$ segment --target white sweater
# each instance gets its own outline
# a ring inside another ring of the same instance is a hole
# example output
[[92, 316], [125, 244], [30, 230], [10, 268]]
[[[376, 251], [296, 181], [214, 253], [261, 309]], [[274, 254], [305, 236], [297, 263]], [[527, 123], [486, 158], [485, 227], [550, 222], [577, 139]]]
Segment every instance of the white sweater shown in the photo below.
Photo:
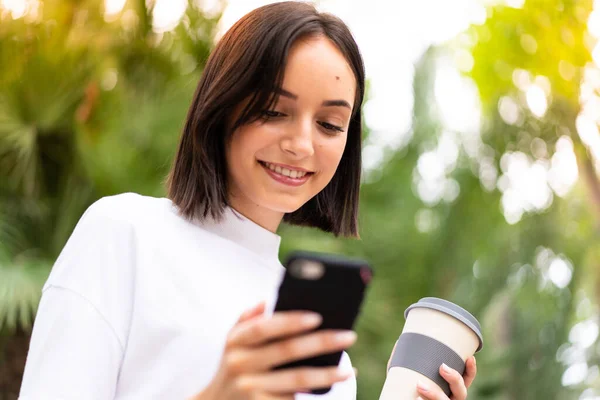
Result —
[[[224, 220], [218, 223], [210, 221], [192, 223], [179, 216], [171, 201], [132, 194], [123, 194], [98, 200], [84, 214], [55, 264], [45, 286], [35, 322], [20, 395], [21, 400], [117, 400], [185, 399], [197, 393], [209, 383], [218, 368], [226, 336], [243, 311], [265, 299], [271, 311], [284, 270], [278, 259], [280, 237], [228, 209]], [[323, 396], [297, 395], [295, 399], [352, 400], [356, 398], [356, 380], [350, 377]], [[339, 368], [351, 369], [350, 360], [345, 353]]]

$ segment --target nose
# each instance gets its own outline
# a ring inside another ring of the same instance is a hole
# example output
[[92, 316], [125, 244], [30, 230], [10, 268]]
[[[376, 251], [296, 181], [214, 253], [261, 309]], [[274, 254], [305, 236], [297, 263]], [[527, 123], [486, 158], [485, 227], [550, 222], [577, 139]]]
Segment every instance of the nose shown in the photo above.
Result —
[[295, 158], [300, 159], [312, 156], [314, 154], [313, 133], [313, 126], [312, 121], [297, 121], [284, 135], [280, 143], [281, 149], [287, 154]]

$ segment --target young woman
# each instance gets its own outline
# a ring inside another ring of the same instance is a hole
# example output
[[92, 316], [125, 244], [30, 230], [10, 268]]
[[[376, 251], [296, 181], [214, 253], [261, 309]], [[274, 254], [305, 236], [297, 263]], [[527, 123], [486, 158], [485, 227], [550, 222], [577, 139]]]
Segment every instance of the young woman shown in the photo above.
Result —
[[[318, 12], [306, 3], [284, 2], [259, 8], [239, 20], [219, 42], [208, 61], [191, 106], [168, 184], [169, 198], [151, 198], [129, 193], [101, 199], [86, 211], [61, 254], [46, 283], [36, 319], [21, 391], [21, 400], [150, 399], [240, 400], [308, 399], [310, 389], [334, 385], [322, 400], [348, 400], [356, 397], [356, 381], [346, 352], [338, 368], [301, 368], [272, 371], [272, 367], [293, 360], [349, 348], [357, 338], [353, 332], [314, 332], [321, 316], [302, 312], [271, 313], [283, 269], [278, 259], [279, 238], [275, 233], [281, 221], [318, 228], [336, 235], [356, 236], [361, 153], [361, 107], [364, 91], [364, 69], [358, 48], [346, 26], [336, 17]], [[466, 399], [466, 389], [475, 375], [474, 363], [469, 361], [465, 380], [455, 371], [441, 374], [450, 382], [456, 399]], [[434, 388], [421, 392], [423, 398], [444, 400], [445, 396]]]

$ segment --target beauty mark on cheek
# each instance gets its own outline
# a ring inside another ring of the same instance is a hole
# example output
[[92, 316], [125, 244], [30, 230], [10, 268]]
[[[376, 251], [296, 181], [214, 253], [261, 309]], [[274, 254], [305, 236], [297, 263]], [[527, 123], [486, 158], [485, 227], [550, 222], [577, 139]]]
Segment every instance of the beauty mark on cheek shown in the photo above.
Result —
[[336, 76], [336, 80], [340, 80], [340, 77], [338, 76]]

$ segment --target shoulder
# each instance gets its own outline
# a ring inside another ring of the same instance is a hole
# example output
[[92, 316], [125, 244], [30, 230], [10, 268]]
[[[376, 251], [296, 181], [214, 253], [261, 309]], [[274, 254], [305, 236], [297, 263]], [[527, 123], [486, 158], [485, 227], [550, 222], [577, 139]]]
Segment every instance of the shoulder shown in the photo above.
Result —
[[101, 198], [88, 207], [78, 222], [55, 263], [51, 277], [63, 276], [68, 271], [71, 275], [96, 268], [101, 271], [116, 265], [123, 267], [124, 263], [134, 258], [136, 245], [135, 236], [144, 215], [148, 218], [157, 214], [159, 207], [160, 199], [151, 198], [132, 193], [127, 193]]
[[[45, 287], [52, 285], [66, 287], [90, 298], [89, 293], [95, 292], [97, 286], [114, 278], [121, 282], [127, 282], [133, 280], [137, 257], [141, 245], [140, 237], [144, 231], [161, 231], [161, 229], [145, 229], [151, 225], [157, 226], [153, 221], [160, 220], [160, 215], [167, 214], [172, 204], [169, 200], [154, 198], [132, 193], [125, 193], [99, 199], [90, 206], [81, 217], [55, 262]], [[114, 287], [114, 283], [110, 283], [109, 287]], [[101, 303], [97, 300], [94, 304]]]
[[166, 198], [158, 198], [132, 193], [125, 193], [101, 198], [88, 207], [80, 219], [74, 233], [89, 232], [95, 232], [99, 230], [127, 230], [133, 232], [160, 232], [164, 226], [172, 224], [173, 220], [180, 219], [171, 201]]
[[171, 201], [165, 198], [158, 198], [146, 196], [134, 193], [124, 193], [116, 195], [104, 197], [96, 201], [87, 209], [82, 218], [83, 219], [87, 218], [104, 219], [108, 221], [113, 221], [125, 223], [135, 224], [145, 220], [151, 219], [160, 215], [171, 208]]
[[[169, 209], [171, 203], [166, 199], [160, 199], [138, 195], [133, 193], [127, 193], [118, 195], [101, 198], [88, 207], [80, 219], [56, 261], [53, 271], [63, 270], [72, 272], [85, 270], [89, 271], [95, 267], [100, 271], [116, 265], [123, 267], [124, 263], [133, 262], [136, 254], [138, 234], [154, 220], [160, 219], [161, 211]], [[61, 274], [52, 272], [56, 276]], [[85, 264], [85, 268], [80, 267]]]

